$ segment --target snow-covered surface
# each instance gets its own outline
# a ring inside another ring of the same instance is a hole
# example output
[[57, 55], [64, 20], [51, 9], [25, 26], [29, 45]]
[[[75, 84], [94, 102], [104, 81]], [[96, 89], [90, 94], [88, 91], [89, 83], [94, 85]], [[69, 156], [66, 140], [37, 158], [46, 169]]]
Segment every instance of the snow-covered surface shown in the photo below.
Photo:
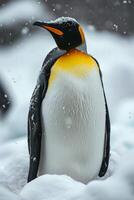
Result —
[[[95, 180], [91, 182], [86, 185], [82, 183], [76, 181], [65, 175], [60, 176], [56, 175], [44, 175], [36, 179], [28, 184], [26, 184], [26, 180], [28, 169], [28, 158], [26, 142], [26, 138], [15, 140], [2, 146], [0, 154], [0, 162], [3, 164], [0, 168], [0, 197], [2, 193], [4, 197], [0, 200], [7, 200], [11, 194], [11, 200], [13, 197], [17, 199], [23, 198], [21, 199], [25, 200], [32, 200], [36, 199], [41, 200], [45, 199], [46, 200], [64, 200], [89, 200], [87, 199], [95, 200], [104, 200], [102, 199], [113, 200], [119, 199], [128, 200], [133, 200], [134, 196], [133, 190], [134, 188], [134, 162], [133, 157], [134, 151], [130, 148], [124, 146], [122, 155], [117, 153], [119, 147], [121, 152], [122, 146], [119, 142], [119, 146], [115, 148], [111, 153], [109, 169], [106, 176], [102, 179]], [[113, 132], [114, 138], [117, 142], [120, 140], [116, 132]], [[127, 127], [124, 127], [124, 131], [127, 133], [128, 132]], [[122, 143], [124, 143], [126, 138], [123, 136]], [[117, 130], [119, 130], [117, 126]], [[133, 144], [134, 147], [134, 141]]]
[[15, 194], [11, 192], [11, 191], [6, 188], [5, 189], [2, 185], [0, 188], [0, 199], [3, 200], [21, 200], [23, 199], [19, 199], [21, 198], [19, 197]]
[[111, 155], [109, 168], [106, 177], [102, 179], [98, 179], [91, 182], [87, 185], [76, 181], [67, 176], [47, 175], [42, 176], [28, 184], [26, 184], [26, 179], [28, 171], [28, 160], [27, 141], [26, 137], [27, 131], [27, 115], [30, 98], [36, 82], [43, 60], [46, 55], [55, 45], [53, 39], [43, 30], [37, 33], [29, 38], [22, 41], [15, 46], [7, 49], [0, 49], [0, 67], [1, 77], [3, 81], [5, 80], [6, 84], [13, 99], [13, 107], [6, 119], [0, 120], [0, 200], [35, 200], [33, 199], [42, 200], [76, 200], [104, 200], [102, 199], [113, 200], [119, 199], [126, 200], [134, 200], [134, 161], [133, 157], [134, 153], [134, 92], [133, 88], [134, 82], [134, 68], [133, 64], [134, 38], [125, 39], [106, 32], [99, 33], [95, 32], [90, 32], [90, 29], [85, 28], [87, 42], [88, 52], [94, 56], [99, 62], [103, 73], [104, 85], [109, 106], [112, 123]]
[[2, 146], [1, 145], [0, 154], [0, 185], [1, 185], [16, 193], [22, 189], [22, 188], [26, 183], [28, 167], [28, 156], [27, 143], [26, 139], [20, 139], [18, 140], [14, 140]]
[[[89, 200], [87, 199], [96, 200], [105, 200], [103, 199], [112, 200], [116, 200], [120, 199], [125, 200], [132, 200], [134, 197], [133, 191], [134, 187], [134, 173], [133, 169], [134, 165], [134, 160], [130, 159], [134, 152], [132, 152], [132, 153], [121, 159], [118, 168], [114, 174], [110, 177], [102, 181], [98, 180], [93, 181], [88, 184], [89, 185], [84, 185], [83, 183], [77, 182], [70, 178], [66, 176], [45, 175], [26, 185], [22, 190], [20, 194], [20, 196], [27, 200], [32, 199], [32, 200], [36, 200], [37, 196], [39, 200], [45, 199], [46, 200], [53, 200], [51, 199], [60, 200]], [[124, 161], [128, 160], [128, 162]]]

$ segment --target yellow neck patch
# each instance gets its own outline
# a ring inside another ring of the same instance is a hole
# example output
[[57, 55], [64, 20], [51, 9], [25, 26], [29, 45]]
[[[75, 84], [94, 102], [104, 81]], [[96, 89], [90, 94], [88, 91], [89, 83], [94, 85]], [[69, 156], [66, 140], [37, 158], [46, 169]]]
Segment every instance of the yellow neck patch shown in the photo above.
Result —
[[98, 68], [97, 64], [94, 59], [85, 53], [75, 49], [73, 50], [71, 50], [64, 55], [59, 58], [55, 63], [51, 69], [51, 72], [49, 80], [49, 86], [51, 85], [60, 73], [64, 73], [69, 74], [73, 76], [78, 78], [82, 78], [86, 77], [93, 68]]

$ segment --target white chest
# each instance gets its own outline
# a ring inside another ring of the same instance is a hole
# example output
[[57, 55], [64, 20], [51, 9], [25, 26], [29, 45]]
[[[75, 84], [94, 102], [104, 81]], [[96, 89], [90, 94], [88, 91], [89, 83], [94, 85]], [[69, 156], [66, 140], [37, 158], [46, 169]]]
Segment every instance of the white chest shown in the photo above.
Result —
[[48, 89], [47, 93], [42, 105], [43, 124], [45, 128], [43, 133], [42, 142], [41, 159], [39, 173], [40, 175], [45, 173], [54, 174], [66, 174], [77, 180], [81, 181], [85, 183], [97, 176], [99, 172], [101, 165], [103, 154], [104, 145], [105, 123], [105, 105], [103, 93], [98, 70], [95, 67], [89, 74], [88, 76], [83, 79], [76, 78], [70, 75], [64, 74], [60, 74], [60, 75], [55, 82], [52, 87]]

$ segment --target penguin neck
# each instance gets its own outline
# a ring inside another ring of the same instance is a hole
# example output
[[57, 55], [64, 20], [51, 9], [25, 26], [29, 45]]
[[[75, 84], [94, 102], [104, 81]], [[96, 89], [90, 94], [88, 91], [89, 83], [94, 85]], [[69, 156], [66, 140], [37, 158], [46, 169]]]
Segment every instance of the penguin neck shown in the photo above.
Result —
[[[77, 50], [81, 51], [87, 54], [87, 46], [85, 41], [84, 43], [83, 43], [75, 48]], [[57, 47], [59, 50], [60, 51], [64, 53], [65, 55], [68, 51], [66, 50], [61, 50], [61, 49]], [[69, 51], [70, 51], [75, 49], [70, 49]]]

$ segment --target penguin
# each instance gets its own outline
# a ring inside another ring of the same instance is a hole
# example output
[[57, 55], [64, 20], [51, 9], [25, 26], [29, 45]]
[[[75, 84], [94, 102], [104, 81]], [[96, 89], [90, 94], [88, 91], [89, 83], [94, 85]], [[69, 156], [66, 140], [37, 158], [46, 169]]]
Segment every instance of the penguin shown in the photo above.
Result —
[[86, 43], [84, 33], [82, 27], [75, 19], [68, 17], [62, 17], [55, 20], [47, 22], [38, 21], [33, 24], [49, 31], [54, 39], [57, 45], [46, 57], [43, 63], [37, 82], [36, 86], [31, 99], [28, 117], [28, 147], [30, 156], [30, 160], [28, 178], [28, 182], [44, 174], [54, 174], [61, 175], [65, 174], [78, 181], [80, 181], [86, 184], [98, 176], [100, 177], [104, 176], [108, 168], [110, 151], [110, 121], [108, 108], [103, 84], [102, 75], [99, 64], [95, 58], [87, 53], [86, 48]]

